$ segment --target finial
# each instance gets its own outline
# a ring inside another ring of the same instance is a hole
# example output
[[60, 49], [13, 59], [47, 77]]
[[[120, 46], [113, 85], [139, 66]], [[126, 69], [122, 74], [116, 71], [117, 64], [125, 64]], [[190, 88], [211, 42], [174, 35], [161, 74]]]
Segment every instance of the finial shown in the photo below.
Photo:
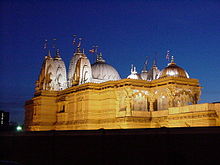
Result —
[[134, 72], [132, 73], [138, 73], [136, 71], [136, 67], [134, 67]]
[[102, 56], [102, 55], [101, 51], [99, 55], [97, 55], [97, 57], [96, 62], [100, 62], [105, 63], [105, 61]]
[[131, 73], [133, 73], [133, 64], [131, 64]]
[[76, 45], [76, 43], [77, 35], [75, 34], [74, 33], [73, 38], [72, 44], [75, 45]]
[[174, 56], [171, 56], [171, 63], [174, 63]]
[[99, 46], [95, 45], [91, 47], [93, 48], [88, 51], [92, 54], [95, 54], [96, 56], [96, 62], [104, 62], [106, 61], [102, 58], [102, 54], [101, 51], [98, 55], [98, 47]]
[[131, 74], [136, 74], [137, 73], [136, 68], [132, 63], [131, 65]]
[[77, 48], [80, 48], [81, 46], [81, 44], [82, 38], [79, 38], [79, 42]]
[[77, 36], [75, 33], [73, 36], [73, 39], [72, 43], [75, 48], [76, 46], [76, 51], [74, 52], [78, 53], [81, 53], [80, 46], [81, 48], [81, 42], [82, 38], [77, 38]]
[[[49, 49], [48, 48], [48, 40], [46, 38], [45, 40], [43, 49], [45, 50], [45, 58], [51, 58], [51, 54]], [[48, 50], [48, 51], [47, 52], [47, 50]]]
[[60, 53], [59, 49], [56, 49], [56, 54], [55, 58], [60, 58]]
[[78, 43], [77, 40], [76, 35], [73, 35], [74, 39], [73, 40], [73, 45], [76, 46], [76, 50], [75, 53], [82, 53], [81, 50], [82, 38], [78, 38]]
[[170, 58], [170, 50], [167, 50], [166, 57], [166, 58], [169, 62]]
[[42, 48], [47, 49], [48, 45], [48, 41], [49, 40], [45, 39], [44, 47]]

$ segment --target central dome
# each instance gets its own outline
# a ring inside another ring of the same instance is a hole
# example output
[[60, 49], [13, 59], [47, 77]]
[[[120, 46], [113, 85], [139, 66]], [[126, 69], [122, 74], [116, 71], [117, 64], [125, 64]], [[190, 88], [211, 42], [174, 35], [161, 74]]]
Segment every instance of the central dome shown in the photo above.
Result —
[[158, 76], [160, 78], [169, 77], [171, 76], [176, 77], [189, 78], [189, 76], [187, 72], [185, 70], [178, 66], [173, 62], [171, 62], [166, 68], [162, 70]]
[[96, 62], [91, 66], [93, 81], [97, 83], [100, 83], [108, 81], [120, 80], [121, 79], [117, 71], [114, 67], [110, 65], [105, 63], [105, 61], [102, 57], [102, 56], [101, 52], [97, 57]]
[[119, 74], [116, 69], [112, 66], [108, 64], [107, 64], [104, 62], [97, 62], [93, 64], [92, 65], [91, 67], [92, 71], [92, 75], [93, 79], [104, 80], [104, 81], [119, 80], [120, 78]]

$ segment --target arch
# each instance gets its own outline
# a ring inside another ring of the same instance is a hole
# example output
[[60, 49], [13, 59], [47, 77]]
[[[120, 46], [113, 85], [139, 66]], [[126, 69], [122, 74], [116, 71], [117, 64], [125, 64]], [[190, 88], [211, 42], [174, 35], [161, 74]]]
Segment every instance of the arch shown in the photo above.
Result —
[[59, 74], [56, 79], [57, 80], [57, 84], [60, 86], [61, 86], [63, 77], [62, 74]]
[[163, 95], [159, 97], [158, 96], [157, 103], [157, 109], [160, 110], [164, 110], [168, 109], [168, 100], [167, 96]]
[[57, 75], [59, 74], [62, 73], [62, 67], [60, 65], [57, 67], [56, 74]]
[[47, 68], [46, 70], [46, 74], [50, 73], [51, 72], [52, 74], [53, 70], [51, 63]]
[[132, 107], [131, 105], [132, 110], [137, 111], [148, 111], [148, 106], [149, 108], [148, 104], [148, 100], [145, 94], [145, 93], [139, 91], [139, 92], [134, 93], [132, 96]]
[[89, 80], [88, 75], [88, 67], [85, 63], [85, 65], [83, 65], [82, 74], [81, 80], [81, 84], [88, 82], [88, 78]]

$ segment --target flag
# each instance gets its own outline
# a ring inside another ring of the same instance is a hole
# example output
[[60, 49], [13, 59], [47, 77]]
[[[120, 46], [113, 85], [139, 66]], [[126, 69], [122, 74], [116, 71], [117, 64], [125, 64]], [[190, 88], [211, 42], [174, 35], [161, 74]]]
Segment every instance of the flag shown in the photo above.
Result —
[[95, 49], [92, 49], [88, 51], [91, 53], [95, 53]]

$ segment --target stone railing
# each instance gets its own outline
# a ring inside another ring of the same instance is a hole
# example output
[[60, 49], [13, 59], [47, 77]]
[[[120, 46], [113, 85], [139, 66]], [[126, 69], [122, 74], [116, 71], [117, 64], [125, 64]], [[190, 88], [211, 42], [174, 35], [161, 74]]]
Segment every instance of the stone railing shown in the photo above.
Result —
[[215, 110], [220, 111], [220, 103], [205, 103], [203, 104], [198, 104], [190, 105], [179, 107], [172, 107], [168, 109], [170, 115], [171, 114], [175, 114], [182, 113], [193, 112], [206, 111]]

